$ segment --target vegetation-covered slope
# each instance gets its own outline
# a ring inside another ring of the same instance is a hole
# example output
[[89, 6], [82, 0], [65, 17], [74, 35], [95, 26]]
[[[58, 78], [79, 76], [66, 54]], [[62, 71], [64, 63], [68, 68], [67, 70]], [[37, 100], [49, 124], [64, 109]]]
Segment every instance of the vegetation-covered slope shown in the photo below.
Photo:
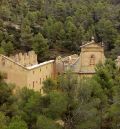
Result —
[[77, 52], [79, 49], [79, 47], [83, 41], [90, 40], [91, 36], [95, 36], [96, 40], [104, 42], [109, 53], [113, 49], [114, 49], [112, 53], [117, 54], [119, 53], [118, 49], [120, 45], [120, 0], [1, 0], [0, 3], [0, 41], [1, 45], [0, 52], [8, 55], [16, 51], [13, 50], [27, 51], [33, 49], [37, 52], [41, 61], [50, 58], [48, 52], [56, 50], [57, 51], [63, 51], [67, 49], [71, 52]]
[[120, 71], [116, 68], [115, 63], [108, 59], [105, 64], [106, 65], [101, 65], [97, 67], [96, 71], [96, 75], [92, 78], [87, 80], [77, 80], [77, 77], [69, 72], [65, 75], [60, 76], [56, 81], [49, 79], [44, 82], [44, 90], [46, 94], [43, 96], [38, 92], [24, 88], [13, 94], [13, 89], [15, 88], [10, 85], [7, 85], [3, 80], [2, 76], [0, 74], [0, 129], [120, 129]]

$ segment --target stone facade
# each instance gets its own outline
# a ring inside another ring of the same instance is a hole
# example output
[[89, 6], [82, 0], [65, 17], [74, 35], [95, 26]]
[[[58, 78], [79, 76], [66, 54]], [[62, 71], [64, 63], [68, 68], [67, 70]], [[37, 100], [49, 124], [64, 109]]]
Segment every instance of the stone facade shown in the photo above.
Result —
[[91, 77], [94, 73], [95, 75], [95, 68], [97, 64], [101, 63], [103, 64], [105, 62], [104, 49], [103, 43], [99, 43], [99, 44], [94, 41], [94, 39], [91, 39], [93, 40], [89, 42], [85, 44], [84, 44], [79, 48], [81, 48], [81, 52], [80, 55], [73, 55], [63, 58], [59, 57], [57, 60], [57, 64], [59, 64], [57, 68], [60, 73], [61, 73], [60, 71], [64, 72], [63, 71], [63, 68], [65, 73], [68, 70], [72, 70], [72, 72], [79, 75], [80, 76], [84, 76]]
[[[75, 54], [64, 58], [60, 57], [60, 56], [55, 59], [57, 60], [52, 60], [48, 61], [38, 64], [37, 60], [37, 56], [34, 51], [31, 51], [27, 53], [22, 54], [22, 53], [17, 54], [14, 56], [7, 57], [3, 55], [0, 55], [0, 71], [6, 73], [6, 82], [9, 83], [15, 84], [17, 88], [28, 87], [29, 89], [33, 89], [36, 91], [41, 91], [39, 92], [43, 93], [43, 82], [48, 78], [56, 79], [54, 78], [59, 74], [64, 73], [68, 70], [72, 70], [73, 73], [79, 75], [79, 77], [81, 77], [85, 76], [90, 77], [94, 74], [95, 74], [95, 68], [97, 64], [102, 63], [102, 65], [105, 61], [104, 50], [103, 44], [101, 43], [99, 44], [94, 41], [94, 39], [91, 39], [93, 40], [81, 46], [81, 51], [80, 55]], [[120, 63], [119, 62], [118, 60], [118, 66]]]
[[[12, 55], [12, 58], [4, 56], [5, 55], [0, 55], [0, 71], [6, 74], [6, 76], [5, 80], [7, 83], [11, 83], [16, 85], [16, 88], [19, 88], [26, 87], [30, 89], [34, 89], [36, 91], [41, 91], [39, 92], [43, 93], [43, 88], [42, 90], [43, 85], [43, 81], [44, 81], [48, 78], [53, 78], [54, 80], [55, 74], [55, 61], [53, 60], [47, 61], [43, 63], [38, 64], [37, 59], [37, 57], [34, 52], [30, 52], [25, 54], [20, 53], [20, 54], [14, 56], [14, 58]], [[31, 54], [31, 58], [30, 56]]]
[[39, 63], [37, 61], [37, 56], [34, 51], [30, 51], [27, 53], [22, 53], [24, 54], [20, 53], [19, 53], [13, 56], [10, 56], [11, 59], [16, 62], [24, 66], [24, 67], [29, 66], [31, 66]]
[[80, 67], [76, 68], [75, 67], [76, 72], [78, 72], [80, 74], [93, 74], [95, 73], [95, 69], [96, 65], [100, 63], [103, 64], [104, 64], [105, 60], [104, 52], [104, 48], [102, 43], [98, 44], [93, 40], [92, 41], [86, 44], [81, 46], [81, 50], [80, 57], [78, 64], [79, 64], [78, 66]]

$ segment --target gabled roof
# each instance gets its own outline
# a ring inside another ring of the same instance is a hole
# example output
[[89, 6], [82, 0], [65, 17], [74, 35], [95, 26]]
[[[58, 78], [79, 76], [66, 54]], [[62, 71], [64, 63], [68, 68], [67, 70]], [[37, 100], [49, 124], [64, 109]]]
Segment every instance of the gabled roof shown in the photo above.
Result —
[[96, 44], [97, 46], [102, 47], [103, 45], [103, 43], [99, 43], [99, 44], [94, 41], [96, 40], [93, 40], [89, 42], [85, 44], [84, 44], [81, 46], [79, 47], [82, 48], [92, 44]]

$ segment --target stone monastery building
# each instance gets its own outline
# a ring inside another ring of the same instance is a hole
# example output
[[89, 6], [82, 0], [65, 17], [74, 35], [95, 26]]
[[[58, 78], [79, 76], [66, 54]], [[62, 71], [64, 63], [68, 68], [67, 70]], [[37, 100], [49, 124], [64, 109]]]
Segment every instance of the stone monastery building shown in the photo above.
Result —
[[33, 89], [36, 91], [40, 91], [42, 94], [43, 90], [42, 92], [43, 81], [47, 79], [48, 78], [54, 78], [55, 74], [54, 68], [55, 70], [54, 61], [54, 60], [47, 61], [42, 63], [38, 64], [37, 60], [37, 56], [34, 51], [30, 51], [30, 52], [24, 54], [20, 53], [16, 55], [11, 57], [7, 57], [3, 55], [0, 55], [0, 71], [6, 73], [6, 77], [5, 79], [7, 83], [11, 83], [16, 85], [17, 87], [21, 88], [26, 86], [28, 87], [26, 88]]
[[85, 44], [84, 44], [80, 47], [81, 49], [80, 55], [76, 55], [76, 54], [63, 58], [59, 57], [56, 59], [57, 70], [59, 74], [60, 73], [64, 71], [64, 72], [68, 70], [72, 70], [73, 72], [74, 73], [80, 76], [80, 77], [83, 76], [88, 76], [88, 77], [93, 75], [94, 73], [95, 75], [95, 68], [97, 64], [101, 63], [103, 64], [105, 62], [104, 49], [103, 43], [99, 43], [99, 44], [94, 41], [94, 38], [91, 39], [93, 40], [89, 42]]
[[82, 76], [93, 76], [91, 75], [95, 74], [95, 68], [96, 64], [105, 62], [104, 49], [103, 44], [99, 44], [94, 41], [94, 39], [91, 39], [93, 40], [81, 46], [81, 51], [80, 55], [72, 55], [64, 58], [60, 57], [60, 56], [55, 59], [57, 60], [52, 60], [48, 61], [38, 64], [37, 60], [37, 56], [34, 51], [31, 51], [27, 53], [22, 54], [22, 53], [17, 54], [14, 56], [7, 57], [3, 55], [0, 55], [0, 71], [4, 73], [5, 73], [6, 76], [5, 81], [8, 83], [14, 84], [19, 88], [25, 87], [25, 86], [30, 89], [34, 89], [36, 91], [41, 91], [39, 92], [43, 93], [43, 88], [42, 90], [43, 84], [43, 82], [48, 78], [56, 79], [54, 78], [59, 74], [64, 73], [68, 70], [71, 70], [76, 74], [81, 77]]

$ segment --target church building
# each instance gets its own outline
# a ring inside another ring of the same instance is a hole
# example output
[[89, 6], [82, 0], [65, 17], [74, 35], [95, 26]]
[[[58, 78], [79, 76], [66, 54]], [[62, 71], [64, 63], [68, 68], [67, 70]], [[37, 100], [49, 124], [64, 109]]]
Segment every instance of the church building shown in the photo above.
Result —
[[32, 89], [36, 91], [41, 91], [39, 92], [43, 93], [43, 83], [46, 79], [50, 78], [55, 79], [56, 76], [63, 73], [66, 73], [66, 71], [70, 70], [75, 74], [76, 74], [81, 77], [84, 76], [90, 77], [95, 74], [95, 68], [97, 64], [102, 63], [102, 65], [105, 61], [104, 51], [104, 47], [102, 43], [96, 43], [94, 40], [94, 38], [92, 38], [92, 41], [88, 42], [80, 47], [81, 49], [80, 55], [75, 54], [70, 56], [64, 57], [65, 58], [60, 57], [60, 56], [55, 59], [57, 60], [52, 60], [46, 61], [42, 63], [38, 64], [37, 57], [37, 56], [34, 51], [31, 51], [27, 53], [19, 53], [14, 56], [12, 56], [8, 57], [1, 54], [0, 57], [0, 72], [6, 73], [5, 74], [5, 81], [8, 83], [15, 84], [18, 89], [24, 87], [28, 87], [26, 88]]
[[93, 75], [94, 73], [95, 75], [95, 69], [96, 65], [100, 63], [103, 64], [104, 64], [105, 60], [104, 49], [103, 43], [96, 43], [93, 37], [92, 40], [93, 41], [87, 42], [88, 43], [82, 45], [81, 47], [80, 45], [81, 50], [80, 55], [76, 55], [76, 54], [63, 58], [59, 57], [60, 58], [57, 58], [58, 69], [57, 67], [59, 73], [64, 72], [68, 71], [66, 70], [70, 70], [74, 73], [79, 75], [80, 76], [86, 76], [88, 77]]

